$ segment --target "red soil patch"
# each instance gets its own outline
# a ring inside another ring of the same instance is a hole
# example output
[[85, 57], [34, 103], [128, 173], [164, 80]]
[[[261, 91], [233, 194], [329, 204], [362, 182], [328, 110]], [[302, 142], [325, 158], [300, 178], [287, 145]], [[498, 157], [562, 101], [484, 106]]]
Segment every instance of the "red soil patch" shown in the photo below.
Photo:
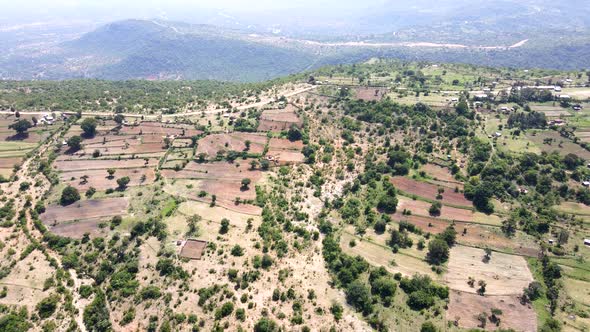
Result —
[[[435, 200], [438, 193], [438, 186], [431, 184], [418, 181], [405, 177], [394, 177], [390, 180], [394, 185], [395, 187], [403, 192], [426, 198], [431, 200]], [[472, 203], [465, 198], [462, 193], [457, 193], [446, 188], [444, 193], [442, 194], [443, 198], [441, 201], [444, 204], [448, 204], [468, 207], [472, 207]]]
[[190, 162], [186, 165], [184, 169], [179, 171], [169, 170], [162, 170], [161, 172], [164, 177], [175, 179], [203, 179], [239, 182], [244, 178], [250, 178], [254, 183], [260, 179], [262, 174], [259, 170], [250, 170], [249, 160], [241, 160], [233, 163], [223, 162], [204, 163]]
[[109, 168], [119, 169], [126, 168], [131, 168], [150, 167], [158, 164], [158, 159], [152, 158], [148, 160], [147, 165], [145, 159], [126, 159], [118, 160], [96, 159], [77, 159], [69, 160], [65, 158], [72, 158], [69, 156], [61, 156], [54, 164], [55, 168], [60, 171], [69, 171], [92, 170], [102, 169], [105, 170]]
[[47, 207], [46, 211], [39, 216], [45, 225], [49, 226], [53, 226], [67, 221], [82, 220], [101, 218], [105, 218], [125, 214], [129, 204], [129, 198], [123, 197], [118, 198], [113, 198], [90, 200], [76, 202], [68, 206], [52, 205]]
[[105, 156], [114, 155], [129, 155], [134, 154], [157, 153], [161, 152], [163, 153], [167, 150], [162, 143], [146, 143], [144, 144], [130, 144], [127, 146], [124, 144], [117, 146], [112, 147], [104, 146], [98, 146], [91, 148], [85, 148], [81, 150], [76, 152], [75, 155], [79, 155], [92, 154], [96, 150], [100, 151], [100, 154]]
[[382, 87], [359, 87], [354, 89], [354, 94], [357, 99], [361, 99], [367, 101], [378, 101], [382, 99], [388, 91], [388, 88]]
[[433, 164], [426, 164], [419, 170], [422, 170], [435, 179], [445, 182], [449, 182], [455, 184], [462, 184], [455, 179], [448, 168], [443, 167]]
[[304, 155], [300, 152], [304, 146], [302, 141], [297, 141], [293, 142], [287, 139], [272, 138], [269, 143], [269, 150], [267, 154], [267, 157], [274, 162], [279, 165], [288, 165], [292, 164], [301, 163], [304, 161]]
[[[517, 295], [503, 296], [480, 296], [476, 294], [455, 291], [451, 291], [450, 296], [450, 301], [447, 313], [447, 320], [454, 321], [459, 318], [459, 326], [463, 328], [478, 328], [480, 323], [476, 318], [480, 313], [484, 312], [489, 316], [492, 308], [496, 308], [502, 310], [500, 328], [506, 329], [511, 328], [518, 331], [534, 332], [537, 331], [537, 321], [534, 309], [529, 305], [522, 305]], [[488, 320], [486, 327], [487, 330], [495, 330], [499, 328]]]
[[78, 239], [82, 238], [85, 234], [89, 234], [92, 237], [105, 236], [108, 232], [108, 228], [100, 228], [99, 224], [104, 221], [100, 218], [86, 220], [68, 223], [62, 223], [55, 226], [51, 227], [51, 231], [55, 234], [60, 236], [74, 238]]
[[207, 245], [206, 241], [188, 239], [185, 243], [180, 252], [180, 256], [186, 258], [199, 260], [202, 256], [202, 255], [205, 250]]
[[[261, 208], [247, 204], [235, 204], [236, 198], [243, 200], [254, 200], [256, 197], [255, 185], [262, 178], [262, 172], [258, 170], [250, 170], [249, 160], [240, 160], [240, 162], [229, 163], [225, 162], [205, 163], [189, 162], [184, 169], [179, 171], [169, 170], [161, 170], [161, 174], [166, 178], [173, 179], [191, 179], [200, 180], [193, 193], [189, 194], [189, 198], [200, 201], [211, 203], [211, 196], [216, 194], [216, 204], [238, 212], [253, 214], [260, 214]], [[248, 178], [252, 181], [248, 190], [241, 189], [241, 179]], [[199, 191], [205, 191], [208, 195], [205, 197], [198, 197]]]
[[[398, 210], [401, 211], [405, 209], [410, 211], [414, 214], [425, 216], [429, 216], [429, 209], [432, 204], [427, 202], [417, 200], [407, 199], [399, 199]], [[447, 206], [442, 206], [440, 218], [445, 219], [451, 220], [466, 221], [474, 221], [473, 211]]]
[[[155, 173], [154, 168], [132, 168], [128, 169], [121, 169], [117, 170], [112, 179], [109, 179], [106, 170], [88, 170], [60, 173], [60, 181], [76, 188], [81, 191], [84, 191], [91, 187], [101, 191], [111, 188], [115, 188], [118, 186], [116, 180], [126, 176], [130, 178], [130, 182], [127, 186], [135, 186], [151, 184], [155, 181]], [[85, 175], [89, 177], [85, 182], [80, 178]], [[142, 175], [146, 176], [145, 180], [141, 182]]]
[[261, 154], [263, 151], [267, 141], [267, 135], [251, 133], [241, 133], [233, 132], [235, 133], [223, 134], [215, 134], [209, 135], [198, 141], [197, 154], [203, 153], [211, 157], [215, 157], [219, 151], [225, 152], [230, 151], [235, 151], [239, 152], [246, 151], [246, 141], [250, 141], [250, 148], [247, 153]]
[[304, 146], [303, 141], [291, 141], [287, 139], [275, 138], [271, 138], [269, 142], [269, 147], [270, 149], [283, 150], [291, 150], [300, 151], [302, 150]]
[[120, 129], [119, 133], [127, 135], [158, 135], [162, 136], [171, 135], [183, 137], [188, 137], [197, 136], [203, 133], [202, 131], [190, 127], [186, 125], [175, 125], [167, 124], [156, 122], [144, 122], [139, 125], [135, 126], [125, 126]]
[[21, 161], [22, 163], [23, 158], [19, 157], [15, 157], [17, 158], [0, 158], [0, 168], [13, 168], [15, 164], [16, 165], [20, 165]]
[[303, 123], [297, 114], [294, 106], [290, 105], [284, 109], [268, 110], [265, 111], [261, 114], [258, 129], [258, 131], [280, 131], [287, 130], [293, 125], [301, 127]]

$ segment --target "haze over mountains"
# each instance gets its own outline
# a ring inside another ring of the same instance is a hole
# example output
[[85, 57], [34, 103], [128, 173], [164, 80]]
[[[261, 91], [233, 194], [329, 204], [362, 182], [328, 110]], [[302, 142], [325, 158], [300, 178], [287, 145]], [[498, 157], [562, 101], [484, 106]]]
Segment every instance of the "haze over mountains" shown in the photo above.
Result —
[[[232, 1], [220, 1], [220, 11], [210, 1], [197, 5], [177, 0], [164, 7], [149, 6], [132, 14], [133, 2], [124, 5], [109, 14], [99, 2], [69, 7], [64, 3], [61, 11], [48, 12], [36, 11], [39, 22], [17, 22], [19, 10], [9, 7], [0, 20], [0, 45], [5, 51], [0, 57], [0, 79], [60, 79], [77, 78], [126, 79], [211, 79], [237, 81], [258, 81], [316, 68], [323, 65], [358, 62], [374, 57], [393, 57], [408, 60], [459, 62], [495, 66], [577, 69], [590, 67], [590, 2], [579, 0], [572, 0], [556, 3], [543, 0], [511, 1], [485, 1], [417, 0], [409, 8], [407, 4], [391, 1], [372, 1], [368, 4], [343, 6], [331, 1], [316, 4], [306, 1], [297, 1], [290, 5], [264, 3], [269, 11], [249, 10]], [[150, 17], [142, 20], [124, 19], [129, 17]], [[151, 17], [166, 17], [173, 20], [155, 19]], [[208, 24], [181, 23], [181, 21], [204, 23]], [[106, 23], [119, 18], [124, 20]]]

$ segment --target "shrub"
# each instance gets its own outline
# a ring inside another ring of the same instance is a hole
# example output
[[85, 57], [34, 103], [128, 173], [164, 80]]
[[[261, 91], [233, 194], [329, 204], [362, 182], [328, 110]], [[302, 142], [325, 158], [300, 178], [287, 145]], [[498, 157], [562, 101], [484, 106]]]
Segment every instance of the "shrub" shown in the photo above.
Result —
[[219, 320], [230, 315], [233, 311], [234, 309], [234, 305], [233, 303], [228, 301], [223, 304], [220, 308], [215, 311], [215, 320]]
[[56, 311], [59, 300], [59, 296], [56, 294], [54, 294], [42, 300], [37, 304], [36, 308], [39, 315], [42, 319], [45, 319], [53, 315], [54, 312]]
[[77, 189], [71, 186], [67, 186], [62, 192], [62, 194], [60, 200], [61, 205], [65, 206], [73, 203], [79, 200], [80, 200], [80, 195]]

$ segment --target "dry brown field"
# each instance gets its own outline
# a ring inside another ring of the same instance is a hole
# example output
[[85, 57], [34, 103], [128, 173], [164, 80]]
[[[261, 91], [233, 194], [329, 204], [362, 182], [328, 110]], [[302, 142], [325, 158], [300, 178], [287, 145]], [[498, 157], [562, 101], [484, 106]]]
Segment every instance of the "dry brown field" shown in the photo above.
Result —
[[66, 172], [70, 171], [93, 170], [105, 170], [109, 168], [120, 169], [129, 168], [152, 167], [158, 165], [158, 159], [153, 158], [149, 158], [146, 164], [146, 160], [137, 158], [138, 159], [107, 160], [109, 159], [71, 159], [71, 156], [60, 156], [53, 165], [54, 168], [60, 171]]
[[459, 318], [459, 326], [466, 329], [478, 328], [480, 323], [477, 319], [478, 314], [484, 312], [489, 316], [492, 308], [496, 308], [502, 310], [501, 321], [499, 327], [488, 320], [486, 326], [486, 330], [495, 330], [500, 327], [506, 329], [511, 328], [517, 331], [532, 332], [537, 331], [537, 320], [535, 310], [529, 305], [522, 305], [517, 295], [491, 296], [480, 296], [476, 294], [455, 291], [451, 291], [447, 314], [447, 320], [454, 321]]
[[289, 105], [284, 109], [279, 109], [269, 110], [263, 111], [260, 117], [258, 131], [272, 131], [276, 132], [280, 131], [287, 130], [293, 125], [300, 127], [303, 123], [299, 117], [296, 112], [296, 107]]
[[211, 157], [215, 157], [219, 151], [235, 151], [239, 152], [246, 151], [246, 141], [250, 141], [251, 144], [248, 153], [261, 154], [263, 151], [268, 139], [264, 134], [233, 132], [235, 133], [223, 134], [215, 134], [209, 135], [199, 140], [197, 150], [197, 154], [203, 153]]
[[186, 258], [200, 260], [204, 251], [206, 249], [207, 243], [206, 241], [188, 239], [184, 244], [180, 252], [180, 256]]
[[[154, 168], [126, 168], [122, 169], [118, 169], [112, 178], [109, 178], [106, 170], [86, 170], [60, 173], [60, 181], [76, 188], [81, 191], [84, 191], [92, 187], [97, 190], [102, 191], [111, 188], [116, 188], [117, 184], [116, 179], [127, 176], [130, 180], [128, 186], [135, 186], [151, 184], [155, 181], [155, 173]], [[85, 182], [82, 178], [84, 176], [88, 176]], [[140, 179], [145, 175], [145, 180]]]
[[[418, 181], [404, 177], [397, 176], [390, 179], [396, 188], [406, 193], [411, 194], [431, 200], [435, 200], [438, 193], [438, 186], [431, 184]], [[472, 203], [465, 198], [461, 192], [457, 193], [445, 187], [445, 191], [442, 193], [443, 199], [439, 201], [445, 204], [448, 204], [458, 206], [471, 207]]]
[[39, 217], [46, 226], [54, 226], [64, 222], [100, 218], [106, 218], [125, 214], [129, 204], [129, 198], [125, 197], [120, 197], [118, 198], [114, 198], [98, 199], [79, 201], [67, 206], [53, 205], [48, 206], [45, 212]]

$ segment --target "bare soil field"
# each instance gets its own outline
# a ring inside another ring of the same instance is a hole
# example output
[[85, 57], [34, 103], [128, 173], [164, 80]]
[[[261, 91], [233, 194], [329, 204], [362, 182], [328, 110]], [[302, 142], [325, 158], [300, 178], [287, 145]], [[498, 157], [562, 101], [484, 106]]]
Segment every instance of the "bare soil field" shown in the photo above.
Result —
[[354, 95], [357, 99], [361, 99], [367, 101], [378, 101], [382, 99], [389, 91], [389, 89], [385, 87], [358, 87], [353, 90]]
[[302, 163], [305, 159], [304, 155], [300, 152], [303, 147], [303, 141], [291, 141], [287, 139], [273, 138], [269, 141], [269, 150], [266, 156], [277, 165], [289, 165], [298, 163]]
[[129, 204], [129, 198], [125, 197], [120, 197], [118, 198], [112, 198], [88, 200], [76, 202], [68, 206], [52, 205], [48, 206], [45, 212], [39, 217], [46, 226], [54, 226], [61, 223], [69, 221], [81, 220], [116, 216], [125, 214]]
[[108, 227], [100, 228], [100, 224], [104, 222], [104, 218], [95, 218], [91, 219], [86, 219], [82, 221], [72, 221], [58, 224], [50, 228], [51, 232], [57, 235], [71, 238], [78, 239], [82, 238], [85, 234], [89, 234], [92, 237], [104, 236], [108, 233], [109, 229]]
[[[511, 328], [517, 331], [533, 332], [537, 331], [537, 320], [535, 310], [529, 305], [522, 305], [517, 295], [493, 296], [480, 296], [476, 294], [455, 291], [451, 291], [449, 307], [447, 313], [447, 320], [454, 321], [459, 317], [459, 326], [463, 328], [478, 328], [480, 323], [476, 318], [480, 313], [484, 312], [489, 316], [492, 308], [496, 308], [502, 310], [500, 328], [506, 329]], [[489, 320], [486, 326], [486, 330], [495, 330], [499, 328]]]
[[165, 146], [161, 143], [146, 143], [142, 144], [131, 144], [128, 146], [123, 145], [110, 147], [108, 146], [104, 146], [86, 147], [76, 152], [75, 155], [90, 155], [96, 150], [100, 151], [101, 156], [111, 156], [140, 154], [151, 153], [160, 153], [164, 154], [166, 150]]
[[269, 149], [280, 150], [289, 150], [300, 151], [303, 149], [304, 145], [302, 141], [292, 141], [288, 139], [283, 139], [274, 137], [270, 139], [269, 144]]
[[179, 125], [167, 124], [156, 122], [143, 122], [136, 126], [125, 126], [121, 128], [120, 133], [127, 135], [141, 135], [139, 136], [148, 135], [158, 135], [162, 136], [171, 135], [183, 137], [188, 137], [197, 136], [203, 133], [202, 131], [194, 129], [195, 128], [185, 125]]
[[266, 110], [261, 114], [258, 129], [258, 131], [272, 131], [276, 132], [280, 131], [287, 130], [293, 125], [301, 127], [303, 123], [299, 117], [296, 112], [296, 107], [289, 104], [285, 109]]
[[15, 158], [0, 158], [0, 168], [8, 168], [12, 169], [14, 166], [19, 164], [22, 162], [23, 158], [13, 157]]
[[201, 259], [203, 253], [208, 243], [205, 241], [189, 239], [184, 244], [180, 252], [180, 256], [185, 258], [194, 259], [198, 260]]
[[146, 164], [146, 160], [137, 158], [138, 159], [125, 159], [119, 160], [97, 159], [88, 160], [80, 159], [71, 159], [71, 156], [60, 156], [52, 166], [57, 170], [65, 172], [70, 171], [93, 170], [97, 170], [101, 169], [105, 170], [109, 168], [120, 169], [129, 168], [152, 167], [158, 165], [158, 159], [152, 158], [148, 159]]
[[428, 163], [420, 168], [420, 170], [425, 172], [436, 180], [438, 180], [451, 183], [455, 185], [462, 185], [462, 183], [456, 180], [448, 168], [443, 167], [433, 164]]
[[195, 162], [189, 162], [184, 169], [179, 171], [167, 170], [162, 170], [162, 175], [167, 178], [176, 179], [202, 179], [226, 181], [232, 181], [238, 183], [245, 178], [251, 179], [253, 184], [261, 178], [262, 172], [258, 170], [254, 170], [250, 169], [249, 160], [240, 160], [232, 163], [226, 162], [199, 163]]
[[[262, 212], [260, 207], [245, 203], [236, 204], [236, 198], [243, 200], [251, 200], [255, 199], [256, 195], [254, 187], [255, 181], [250, 185], [250, 189], [246, 190], [241, 189], [240, 181], [214, 180], [177, 180], [172, 184], [166, 185], [164, 189], [171, 194], [177, 195], [200, 202], [211, 203], [212, 199], [212, 195], [216, 195], [216, 205], [236, 212], [252, 215], [258, 215]], [[208, 194], [203, 197], [199, 197], [199, 191], [203, 191]]]
[[[428, 202], [418, 200], [414, 200], [402, 196], [398, 196], [398, 205], [397, 210], [402, 211], [406, 209], [412, 212], [413, 215], [425, 216], [429, 216], [429, 209], [432, 204]], [[452, 220], [472, 222], [474, 221], [474, 212], [470, 210], [457, 208], [452, 207], [443, 205], [441, 209], [441, 213], [439, 217], [443, 219]]]
[[[256, 154], [261, 154], [263, 151], [268, 139], [264, 134], [249, 133], [233, 132], [235, 133], [223, 134], [215, 134], [209, 135], [199, 140], [196, 154], [204, 153], [210, 157], [215, 157], [219, 151], [235, 151], [240, 152], [245, 151]], [[250, 141], [250, 148], [246, 150], [246, 141]]]
[[[418, 181], [404, 177], [392, 177], [390, 181], [393, 183], [396, 188], [406, 193], [411, 194], [431, 200], [435, 200], [438, 193], [438, 186]], [[442, 195], [443, 199], [439, 200], [444, 204], [467, 207], [472, 207], [472, 203], [465, 198], [462, 193], [457, 193], [452, 190], [445, 189], [445, 191]]]
[[[492, 253], [491, 258], [488, 262], [484, 261], [484, 250], [459, 245], [455, 245], [451, 250], [448, 266], [448, 271], [444, 278], [451, 289], [458, 290], [464, 292], [476, 294], [478, 280], [484, 280], [487, 284], [486, 291], [486, 295], [518, 295], [522, 294], [522, 290], [532, 282], [533, 278], [526, 261], [523, 257], [495, 252]], [[470, 287], [467, 282], [470, 276], [476, 280], [475, 287]]]
[[[81, 191], [84, 191], [91, 187], [101, 191], [111, 188], [116, 188], [117, 184], [116, 179], [128, 176], [130, 180], [128, 186], [135, 186], [151, 184], [155, 181], [155, 173], [154, 168], [126, 168], [117, 170], [112, 178], [109, 178], [106, 170], [89, 170], [79, 171], [60, 173], [60, 181], [76, 188]], [[88, 178], [84, 181], [81, 177], [88, 176]], [[145, 179], [143, 181], [141, 177], [145, 175]]]

